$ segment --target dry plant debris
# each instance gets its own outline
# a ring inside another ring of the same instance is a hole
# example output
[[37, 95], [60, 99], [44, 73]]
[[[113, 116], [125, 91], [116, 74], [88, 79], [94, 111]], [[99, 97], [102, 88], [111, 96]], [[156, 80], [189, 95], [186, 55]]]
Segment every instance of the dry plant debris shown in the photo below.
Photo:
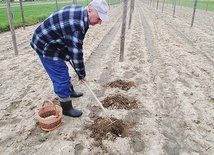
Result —
[[128, 126], [121, 120], [115, 118], [111, 118], [111, 119], [113, 122], [113, 123], [109, 120], [104, 118], [98, 117], [94, 122], [94, 123], [86, 128], [92, 132], [90, 136], [90, 137], [94, 138], [95, 142], [94, 141], [93, 145], [102, 147], [103, 148], [102, 140], [105, 139], [111, 140], [115, 140], [116, 137], [120, 137], [123, 138], [128, 136]]
[[115, 94], [117, 95], [107, 96], [102, 102], [103, 106], [106, 108], [117, 109], [124, 109], [129, 110], [135, 108], [137, 108], [137, 104], [136, 102], [138, 101], [134, 100], [130, 101], [126, 98], [119, 94]]
[[112, 88], [116, 87], [126, 91], [130, 89], [132, 87], [136, 87], [134, 83], [135, 82], [121, 80], [118, 80], [111, 82], [106, 85], [109, 86]]

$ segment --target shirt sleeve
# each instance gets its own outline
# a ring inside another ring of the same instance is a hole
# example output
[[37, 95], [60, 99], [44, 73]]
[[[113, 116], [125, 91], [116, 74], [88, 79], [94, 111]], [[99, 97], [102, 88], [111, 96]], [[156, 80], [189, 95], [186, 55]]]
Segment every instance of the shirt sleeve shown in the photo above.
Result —
[[75, 71], [77, 72], [79, 79], [83, 79], [86, 75], [84, 63], [82, 47], [83, 45], [84, 34], [82, 32], [78, 31], [75, 31], [71, 33], [70, 34], [65, 36], [65, 42], [67, 46], [69, 53], [69, 54], [74, 65]]

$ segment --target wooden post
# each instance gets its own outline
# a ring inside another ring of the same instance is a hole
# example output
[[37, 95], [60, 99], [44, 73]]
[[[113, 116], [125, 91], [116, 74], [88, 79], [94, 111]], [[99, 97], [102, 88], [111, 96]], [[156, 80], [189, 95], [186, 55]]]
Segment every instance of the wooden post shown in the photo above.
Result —
[[157, 0], [156, 10], [158, 10], [158, 6], [159, 0]]
[[132, 16], [132, 15], [134, 11], [134, 6], [135, 0], [131, 0], [130, 4], [131, 2], [130, 7], [130, 12], [129, 25], [129, 30], [131, 26]]
[[164, 9], [165, 0], [164, 0], [162, 6], [162, 14]]
[[18, 55], [18, 53], [16, 41], [15, 31], [14, 26], [12, 12], [11, 11], [10, 0], [6, 0], [7, 7], [7, 11], [10, 25], [10, 29], [12, 37], [12, 41], [15, 54], [16, 55]]
[[176, 0], [174, 0], [174, 4], [173, 17], [175, 16], [176, 3]]
[[56, 9], [58, 10], [59, 9], [57, 0], [56, 1]]
[[193, 14], [191, 24], [191, 28], [193, 25], [195, 14], [196, 9], [197, 5], [197, 0], [195, 0], [194, 5]]
[[73, 4], [77, 5], [75, 4], [77, 4], [77, 0], [73, 0]]
[[120, 51], [120, 57], [119, 61], [122, 62], [124, 58], [124, 52], [125, 38], [126, 23], [126, 19], [127, 7], [127, 0], [124, 0], [123, 7], [123, 18], [121, 32], [121, 36]]
[[209, 0], [208, 1], [206, 4], [206, 11], [208, 11], [208, 6]]
[[22, 23], [24, 31], [25, 29], [25, 24], [24, 13], [22, 5], [22, 0], [19, 0], [20, 4], [21, 13], [22, 19]]

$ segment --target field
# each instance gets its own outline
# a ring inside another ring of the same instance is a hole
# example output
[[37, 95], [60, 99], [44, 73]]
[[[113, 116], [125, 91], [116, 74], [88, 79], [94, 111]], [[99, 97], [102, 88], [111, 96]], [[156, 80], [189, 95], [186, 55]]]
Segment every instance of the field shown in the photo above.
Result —
[[[52, 1], [41, 1], [23, 2], [23, 8], [25, 24], [28, 25], [36, 24], [37, 23], [44, 20], [48, 16], [57, 9], [57, 6], [55, 1], [51, 0]], [[0, 28], [0, 32], [3, 32], [9, 30], [9, 22], [7, 12], [6, 3], [1, 2], [3, 3], [0, 3], [0, 11], [1, 19]], [[19, 2], [13, 2], [12, 4], [11, 2], [11, 7], [13, 15], [14, 20], [14, 24], [16, 28], [22, 26], [22, 22], [20, 6]], [[214, 0], [209, 0], [207, 1], [201, 0], [197, 2], [197, 9], [205, 10], [210, 11], [214, 11]], [[190, 0], [179, 0], [175, 3], [179, 6], [188, 7], [193, 8], [194, 4], [194, 1]], [[60, 8], [66, 5], [70, 5], [72, 2], [69, 0], [57, 0], [58, 8]], [[85, 0], [84, 0], [77, 1], [78, 6], [79, 5], [85, 6], [90, 2]], [[109, 5], [110, 4], [116, 4], [121, 1], [119, 0], [108, 0]], [[165, 0], [166, 5], [169, 5], [174, 3], [174, 1], [172, 0]], [[152, 5], [156, 7], [157, 3], [157, 0], [155, 1], [151, 1], [149, 2], [154, 4]], [[163, 0], [159, 0], [159, 7], [162, 7]]]
[[[48, 99], [59, 105], [59, 101], [53, 91], [52, 84], [42, 66], [38, 57], [29, 44], [33, 33], [38, 24], [27, 26], [25, 30], [21, 28], [15, 30], [19, 54], [15, 56], [13, 51], [10, 31], [1, 33], [0, 46], [0, 112], [0, 149], [2, 155], [38, 155], [42, 154], [53, 155], [157, 155], [214, 155], [214, 149], [214, 55], [214, 12], [207, 12], [203, 10], [198, 10], [194, 22], [194, 27], [190, 27], [192, 16], [192, 8], [182, 7], [177, 10], [174, 19], [172, 16], [173, 8], [167, 4], [162, 14], [160, 7], [157, 11], [152, 5], [148, 5], [148, 1], [135, 0], [135, 6], [130, 27], [126, 29], [125, 42], [124, 61], [119, 62], [123, 4], [110, 6], [109, 16], [111, 20], [98, 26], [90, 27], [84, 41], [84, 55], [88, 84], [105, 107], [108, 116], [118, 120], [118, 124], [122, 125], [120, 133], [109, 129], [106, 116], [97, 103], [90, 92], [84, 84], [79, 82], [73, 70], [68, 64], [73, 84], [76, 90], [84, 93], [83, 97], [73, 99], [73, 106], [83, 111], [83, 115], [79, 118], [62, 117], [62, 122], [58, 128], [50, 132], [43, 131], [38, 124], [36, 117], [42, 103]], [[127, 23], [129, 23], [129, 8], [127, 14]]]

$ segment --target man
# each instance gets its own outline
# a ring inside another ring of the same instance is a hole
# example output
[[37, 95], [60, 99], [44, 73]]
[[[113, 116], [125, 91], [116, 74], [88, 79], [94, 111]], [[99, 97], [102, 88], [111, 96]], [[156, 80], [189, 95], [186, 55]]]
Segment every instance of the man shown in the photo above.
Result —
[[72, 104], [71, 97], [79, 97], [84, 94], [80, 92], [75, 92], [71, 83], [70, 78], [68, 71], [68, 68], [65, 62], [71, 60], [77, 73], [78, 77], [80, 81], [85, 81], [86, 74], [84, 64], [82, 47], [84, 38], [87, 31], [90, 25], [94, 26], [94, 25], [103, 23], [101, 21], [108, 21], [108, 3], [104, 0], [93, 0], [88, 7], [84, 7], [75, 5], [67, 6], [57, 11], [52, 14], [37, 27], [33, 35], [31, 43], [31, 47], [36, 51], [45, 69], [53, 83], [54, 91], [58, 96], [60, 101], [60, 104], [63, 110], [63, 114], [69, 116], [74, 117], [78, 117], [82, 115], [82, 111], [73, 108]]

